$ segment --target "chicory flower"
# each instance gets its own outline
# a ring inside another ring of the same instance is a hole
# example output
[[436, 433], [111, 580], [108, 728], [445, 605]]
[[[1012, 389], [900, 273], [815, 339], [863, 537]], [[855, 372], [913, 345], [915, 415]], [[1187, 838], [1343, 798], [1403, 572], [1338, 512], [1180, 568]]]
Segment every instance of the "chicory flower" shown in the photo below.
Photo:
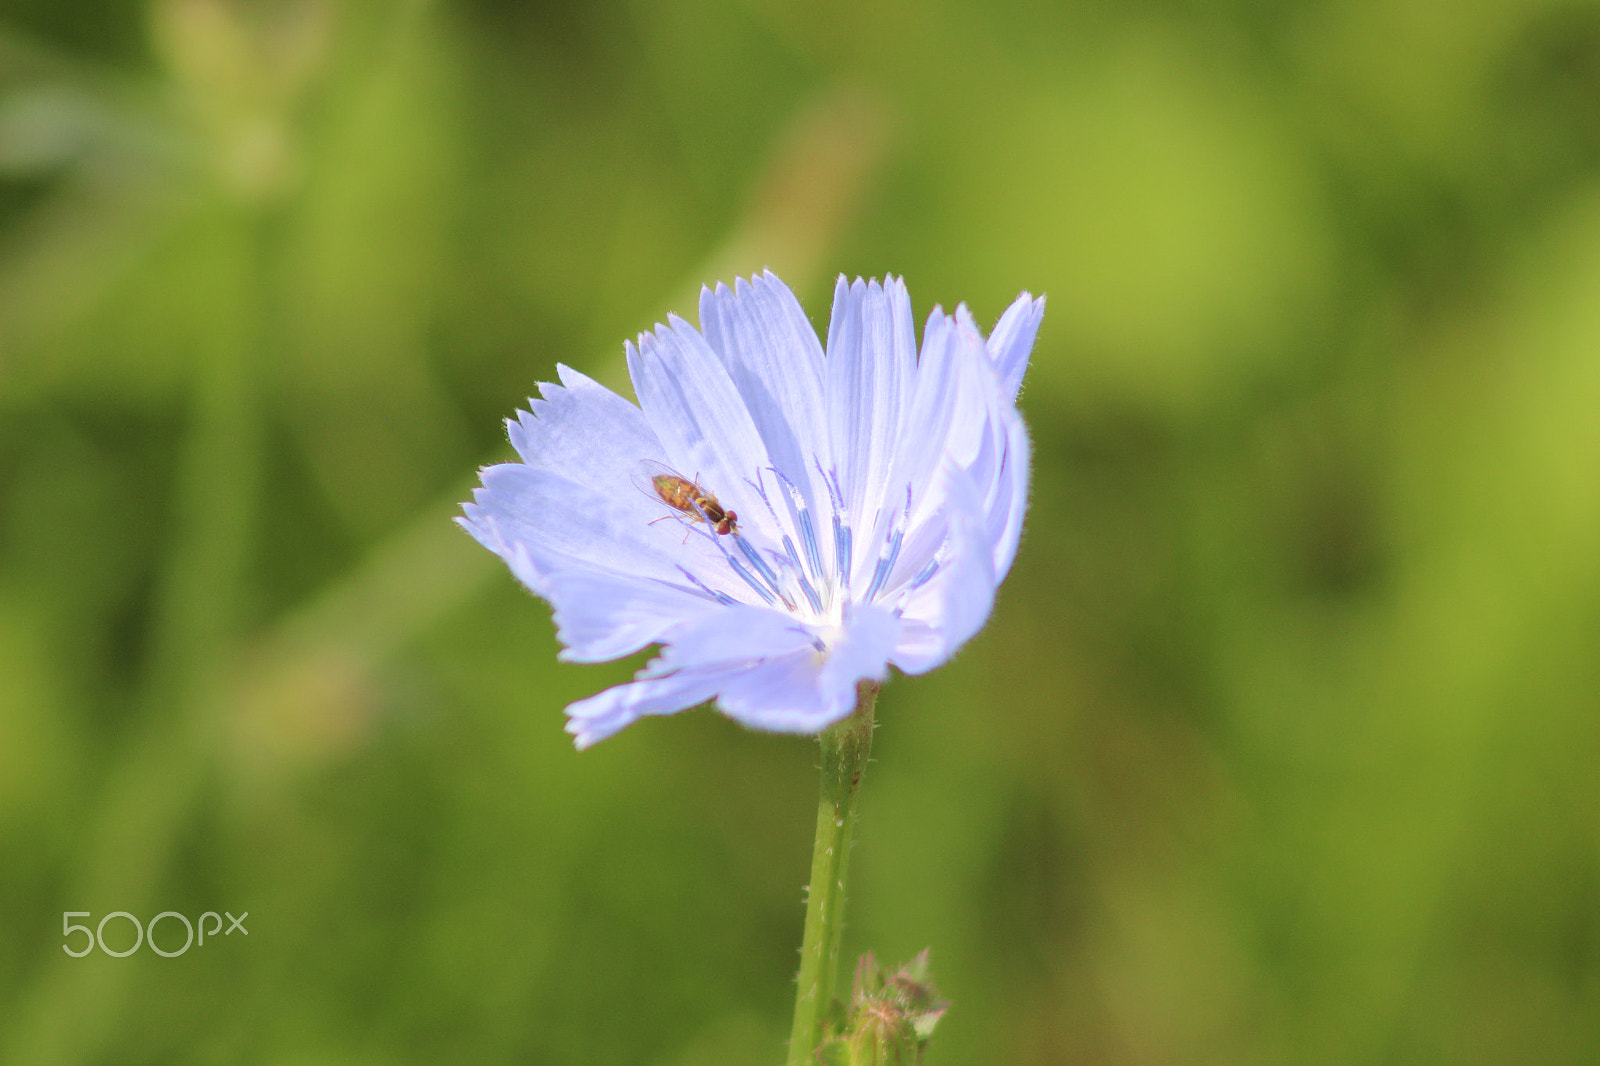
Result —
[[1027, 501], [1030, 444], [1015, 401], [1045, 304], [1022, 293], [985, 340], [963, 304], [951, 316], [934, 308], [917, 349], [909, 298], [902, 280], [837, 282], [825, 350], [790, 290], [769, 272], [700, 294], [700, 332], [677, 316], [625, 347], [638, 406], [566, 366], [507, 426], [520, 461], [487, 467], [460, 523], [534, 593], [552, 603], [565, 662], [604, 662], [658, 643], [662, 651], [629, 682], [568, 706], [568, 730], [583, 749], [646, 715], [670, 714], [713, 699], [722, 712], [751, 728], [816, 733], [852, 713], [859, 681], [885, 679], [890, 665], [916, 675], [940, 665], [981, 628], [1015, 555]]

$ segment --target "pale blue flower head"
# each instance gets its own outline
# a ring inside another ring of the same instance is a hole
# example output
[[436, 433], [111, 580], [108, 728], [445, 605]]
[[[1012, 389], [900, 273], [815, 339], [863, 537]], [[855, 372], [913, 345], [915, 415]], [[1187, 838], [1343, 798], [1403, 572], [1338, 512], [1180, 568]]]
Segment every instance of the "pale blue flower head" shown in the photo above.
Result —
[[701, 291], [699, 331], [675, 315], [626, 349], [638, 406], [566, 366], [507, 428], [521, 461], [487, 467], [460, 523], [553, 608], [564, 661], [598, 662], [662, 645], [634, 680], [568, 706], [568, 730], [584, 748], [646, 715], [670, 714], [712, 699], [724, 713], [751, 728], [814, 733], [852, 713], [858, 681], [885, 679], [890, 665], [917, 675], [941, 664], [982, 627], [1015, 554], [1027, 501], [1030, 445], [1015, 401], [1045, 304], [1024, 293], [1009, 307], [986, 342], [965, 307], [929, 315], [918, 352], [909, 298], [902, 280], [837, 282], [825, 350], [790, 290], [772, 273]]

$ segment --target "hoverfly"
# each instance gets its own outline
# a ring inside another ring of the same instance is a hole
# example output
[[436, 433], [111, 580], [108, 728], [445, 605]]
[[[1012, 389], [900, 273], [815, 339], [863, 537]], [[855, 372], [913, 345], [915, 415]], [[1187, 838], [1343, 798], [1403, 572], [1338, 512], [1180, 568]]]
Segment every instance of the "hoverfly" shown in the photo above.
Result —
[[[641, 484], [641, 488], [695, 523], [706, 520], [717, 535], [738, 534], [737, 515], [735, 511], [724, 508], [714, 495], [693, 479], [686, 478], [659, 463], [647, 460], [643, 462], [648, 480], [648, 488]], [[669, 515], [655, 521], [677, 516]]]

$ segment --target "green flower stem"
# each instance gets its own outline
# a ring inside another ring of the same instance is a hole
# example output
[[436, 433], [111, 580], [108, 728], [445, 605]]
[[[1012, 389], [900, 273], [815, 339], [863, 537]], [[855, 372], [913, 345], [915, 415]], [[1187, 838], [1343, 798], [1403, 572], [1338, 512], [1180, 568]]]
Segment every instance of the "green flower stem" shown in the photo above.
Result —
[[880, 685], [863, 681], [858, 687], [858, 703], [851, 716], [819, 735], [822, 779], [793, 1027], [787, 1061], [790, 1066], [810, 1066], [822, 1037], [822, 1024], [833, 998], [843, 926], [846, 878], [856, 815], [856, 799], [870, 751], [875, 701]]

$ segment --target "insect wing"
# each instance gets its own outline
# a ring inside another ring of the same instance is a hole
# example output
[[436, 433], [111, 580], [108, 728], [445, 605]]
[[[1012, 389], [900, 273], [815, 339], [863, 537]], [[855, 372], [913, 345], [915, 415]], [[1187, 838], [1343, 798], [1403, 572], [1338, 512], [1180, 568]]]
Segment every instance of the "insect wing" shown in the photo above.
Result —
[[671, 508], [672, 512], [662, 517], [679, 517], [696, 523], [702, 520], [694, 502], [701, 492], [695, 482], [683, 476], [665, 464], [654, 460], [641, 460], [637, 469], [631, 476], [631, 481], [636, 488], [656, 503]]
[[652, 460], [641, 460], [634, 471], [630, 474], [630, 482], [639, 491], [658, 503], [665, 502], [657, 487], [659, 483], [656, 478], [678, 476], [663, 463]]
[[736, 514], [725, 510], [716, 497], [693, 479], [688, 478], [662, 463], [654, 460], [641, 460], [633, 479], [635, 486], [647, 495], [673, 509], [680, 516], [694, 523], [705, 521], [713, 527], [716, 533], [724, 535], [737, 531]]

